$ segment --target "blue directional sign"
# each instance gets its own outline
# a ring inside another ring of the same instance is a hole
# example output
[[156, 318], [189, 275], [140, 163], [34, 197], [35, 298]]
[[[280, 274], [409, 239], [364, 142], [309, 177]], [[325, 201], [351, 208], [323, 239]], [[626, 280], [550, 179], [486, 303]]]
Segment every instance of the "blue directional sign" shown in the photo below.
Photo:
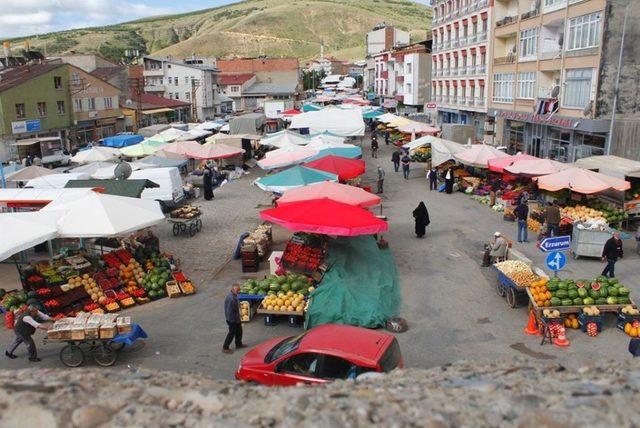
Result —
[[571, 242], [571, 236], [567, 235], [563, 236], [552, 237], [546, 238], [541, 242], [539, 247], [542, 252], [561, 251], [569, 250]]
[[548, 268], [555, 272], [561, 270], [565, 267], [567, 259], [565, 254], [561, 252], [555, 251], [551, 252], [547, 255], [546, 262]]

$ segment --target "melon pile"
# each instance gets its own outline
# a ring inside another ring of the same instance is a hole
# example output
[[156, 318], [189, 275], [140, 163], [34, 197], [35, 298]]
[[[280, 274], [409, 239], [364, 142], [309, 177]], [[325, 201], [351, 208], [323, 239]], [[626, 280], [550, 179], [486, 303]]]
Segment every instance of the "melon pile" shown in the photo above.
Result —
[[285, 292], [280, 292], [275, 295], [269, 295], [264, 298], [262, 302], [262, 308], [270, 311], [281, 312], [304, 312], [305, 302], [304, 295], [300, 293], [295, 293], [291, 291]]

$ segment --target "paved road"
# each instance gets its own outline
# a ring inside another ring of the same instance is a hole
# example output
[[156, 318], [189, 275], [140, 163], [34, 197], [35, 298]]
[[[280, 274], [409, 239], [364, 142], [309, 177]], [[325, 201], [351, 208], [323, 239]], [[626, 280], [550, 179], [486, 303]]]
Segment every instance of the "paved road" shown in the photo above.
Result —
[[[612, 318], [599, 338], [590, 338], [578, 331], [569, 331], [571, 346], [566, 349], [538, 345], [538, 340], [521, 333], [526, 321], [526, 309], [511, 309], [494, 291], [495, 276], [491, 270], [479, 267], [483, 244], [497, 229], [515, 237], [516, 225], [503, 222], [500, 215], [462, 194], [447, 195], [428, 191], [421, 166], [415, 165], [409, 180], [403, 180], [401, 173], [394, 174], [390, 160], [391, 148], [382, 145], [378, 161], [370, 159], [369, 151], [365, 149], [369, 178], [374, 177], [375, 164], [379, 162], [387, 171], [382, 211], [389, 217], [390, 230], [386, 237], [397, 260], [403, 291], [402, 315], [409, 321], [410, 331], [398, 336], [408, 366], [429, 367], [461, 359], [491, 360], [505, 356], [518, 355], [539, 359], [556, 359], [568, 364], [603, 358], [626, 360], [627, 337], [614, 328]], [[252, 275], [240, 273], [239, 263], [228, 259], [240, 233], [255, 226], [259, 205], [268, 203], [269, 199], [262, 191], [249, 185], [256, 173], [217, 190], [214, 202], [199, 202], [205, 212], [203, 233], [191, 238], [173, 238], [167, 225], [157, 228], [164, 249], [179, 255], [185, 270], [199, 286], [197, 295], [174, 300], [168, 299], [126, 311], [149, 332], [150, 338], [144, 347], [122, 355], [119, 367], [131, 366], [185, 371], [196, 371], [218, 378], [231, 378], [240, 358], [240, 352], [230, 356], [220, 354], [221, 342], [226, 332], [222, 311], [222, 302], [230, 284]], [[299, 330], [285, 326], [265, 327], [258, 319], [245, 326], [245, 342], [251, 346], [273, 336], [296, 334]], [[631, 242], [627, 242], [628, 257], [617, 265], [618, 277], [640, 297], [638, 256], [631, 252]], [[424, 239], [414, 238], [411, 212], [421, 199], [429, 208], [432, 223]], [[602, 268], [601, 262], [585, 260], [569, 261], [567, 276], [584, 277], [596, 276]], [[60, 367], [57, 355], [60, 345], [50, 344], [40, 348], [44, 367]], [[530, 244], [514, 244], [540, 267], [543, 263], [543, 256]], [[16, 368], [29, 365], [24, 357], [14, 361], [4, 360], [3, 367]], [[289, 234], [275, 227], [276, 248], [283, 245]], [[11, 332], [0, 330], [0, 339], [4, 344], [11, 340]]]

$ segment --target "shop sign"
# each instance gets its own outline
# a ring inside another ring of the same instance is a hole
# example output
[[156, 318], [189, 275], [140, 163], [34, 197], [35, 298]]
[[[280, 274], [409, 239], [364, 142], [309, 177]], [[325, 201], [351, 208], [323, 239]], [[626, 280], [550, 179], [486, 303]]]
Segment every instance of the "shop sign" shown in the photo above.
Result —
[[568, 128], [572, 128], [575, 122], [573, 119], [549, 116], [511, 111], [500, 111], [498, 114], [499, 117], [507, 119], [525, 122], [545, 124], [558, 127]]
[[17, 121], [11, 122], [12, 132], [13, 134], [17, 134], [31, 132], [36, 132], [41, 130], [40, 122], [39, 118], [35, 120]]

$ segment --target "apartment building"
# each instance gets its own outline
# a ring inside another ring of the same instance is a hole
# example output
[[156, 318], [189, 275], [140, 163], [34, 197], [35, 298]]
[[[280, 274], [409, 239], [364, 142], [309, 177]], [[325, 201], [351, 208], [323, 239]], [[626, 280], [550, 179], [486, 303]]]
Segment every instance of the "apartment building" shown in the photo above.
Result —
[[364, 88], [372, 92], [374, 91], [376, 76], [377, 72], [376, 63], [374, 57], [399, 47], [408, 45], [410, 42], [410, 33], [396, 28], [392, 25], [386, 23], [382, 23], [375, 26], [366, 36], [365, 44], [366, 46], [366, 61], [363, 72], [363, 80]]
[[218, 91], [217, 84], [218, 70], [213, 59], [203, 59], [191, 58], [187, 60], [178, 61], [170, 58], [161, 58], [148, 56], [143, 59], [144, 67], [143, 75], [145, 82], [144, 91], [151, 94], [175, 100], [191, 103], [192, 107], [191, 115], [193, 120], [212, 120], [216, 114], [222, 114], [216, 111], [215, 95]]
[[433, 6], [432, 36], [433, 40], [432, 61], [432, 83], [431, 100], [437, 104], [439, 123], [465, 124], [474, 126], [477, 140], [483, 140], [487, 109], [487, 85], [489, 74], [488, 56], [490, 43], [492, 39], [492, 15], [494, 0], [435, 0]]

